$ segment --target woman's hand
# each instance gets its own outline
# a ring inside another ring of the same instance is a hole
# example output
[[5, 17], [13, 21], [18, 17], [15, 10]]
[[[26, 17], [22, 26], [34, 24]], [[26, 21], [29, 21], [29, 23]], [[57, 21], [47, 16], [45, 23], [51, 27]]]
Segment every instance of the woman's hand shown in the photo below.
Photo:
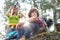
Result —
[[14, 6], [10, 6], [9, 10], [10, 8], [10, 10], [14, 8]]
[[6, 16], [10, 16], [10, 14], [9, 14], [11, 10], [13, 7], [14, 6], [10, 6], [10, 7], [6, 13]]
[[36, 17], [34, 16], [28, 19], [29, 22], [32, 22], [36, 21]]
[[18, 23], [16, 27], [16, 29], [20, 29], [24, 24], [23, 21], [22, 23]]

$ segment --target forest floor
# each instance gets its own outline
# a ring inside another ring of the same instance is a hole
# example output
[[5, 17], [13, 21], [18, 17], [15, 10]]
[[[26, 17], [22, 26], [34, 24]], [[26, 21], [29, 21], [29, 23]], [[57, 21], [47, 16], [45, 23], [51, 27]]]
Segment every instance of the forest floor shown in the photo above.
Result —
[[43, 32], [45, 33], [40, 33], [28, 39], [29, 40], [60, 40], [60, 32], [53, 32], [47, 33], [49, 32]]

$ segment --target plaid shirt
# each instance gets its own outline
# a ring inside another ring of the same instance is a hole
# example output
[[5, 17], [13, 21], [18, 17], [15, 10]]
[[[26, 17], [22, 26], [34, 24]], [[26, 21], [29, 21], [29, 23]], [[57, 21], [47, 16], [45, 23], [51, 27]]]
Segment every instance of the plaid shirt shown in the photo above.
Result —
[[37, 21], [40, 25], [41, 27], [45, 28], [46, 24], [46, 23], [43, 18], [39, 18], [41, 17], [37, 18], [38, 20]]

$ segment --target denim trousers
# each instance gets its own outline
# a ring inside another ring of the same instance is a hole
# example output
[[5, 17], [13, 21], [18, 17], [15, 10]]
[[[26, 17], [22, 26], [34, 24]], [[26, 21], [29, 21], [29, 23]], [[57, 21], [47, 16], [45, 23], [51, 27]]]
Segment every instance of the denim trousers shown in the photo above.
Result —
[[33, 36], [35, 34], [36, 34], [40, 28], [39, 24], [36, 22], [31, 22], [33, 23], [29, 23], [29, 27], [23, 27], [17, 30], [18, 34], [17, 35], [17, 39], [20, 39], [23, 35], [27, 38], [30, 38], [31, 36], [31, 32]]

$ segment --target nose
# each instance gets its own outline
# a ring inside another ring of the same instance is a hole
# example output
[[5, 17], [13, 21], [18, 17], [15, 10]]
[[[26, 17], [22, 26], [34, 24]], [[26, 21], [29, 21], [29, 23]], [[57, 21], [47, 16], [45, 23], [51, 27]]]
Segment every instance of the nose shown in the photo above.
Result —
[[34, 15], [36, 15], [36, 12], [34, 12]]

